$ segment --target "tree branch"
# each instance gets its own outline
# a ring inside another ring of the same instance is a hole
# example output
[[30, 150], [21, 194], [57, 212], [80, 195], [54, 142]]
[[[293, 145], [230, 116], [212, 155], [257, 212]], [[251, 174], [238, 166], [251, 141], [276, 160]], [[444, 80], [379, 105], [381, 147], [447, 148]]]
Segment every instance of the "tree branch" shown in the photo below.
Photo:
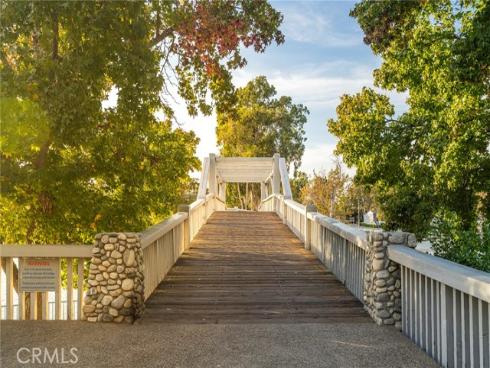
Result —
[[170, 28], [166, 28], [168, 29], [163, 30], [152, 39], [150, 43], [152, 45], [150, 46], [155, 46], [166, 38], [172, 35], [173, 35], [174, 29]]

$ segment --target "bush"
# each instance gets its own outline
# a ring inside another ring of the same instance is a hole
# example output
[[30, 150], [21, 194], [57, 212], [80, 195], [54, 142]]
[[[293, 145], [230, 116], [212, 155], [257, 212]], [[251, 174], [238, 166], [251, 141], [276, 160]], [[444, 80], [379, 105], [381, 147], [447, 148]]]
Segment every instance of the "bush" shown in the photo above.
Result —
[[455, 215], [447, 214], [437, 216], [433, 221], [428, 237], [431, 243], [435, 255], [449, 260], [454, 262], [478, 269], [483, 271], [490, 272], [490, 222], [487, 218], [480, 226], [475, 226], [469, 229], [463, 229], [461, 221], [459, 221]]

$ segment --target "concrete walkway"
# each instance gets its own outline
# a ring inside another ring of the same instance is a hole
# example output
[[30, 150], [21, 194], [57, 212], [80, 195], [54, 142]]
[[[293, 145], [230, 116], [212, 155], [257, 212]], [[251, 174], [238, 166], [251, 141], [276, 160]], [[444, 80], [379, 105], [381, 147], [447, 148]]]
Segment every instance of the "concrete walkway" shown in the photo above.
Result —
[[71, 359], [69, 348], [77, 348], [78, 364], [64, 364], [58, 366], [91, 367], [145, 367], [247, 367], [333, 367], [377, 367], [415, 367], [428, 368], [437, 366], [425, 353], [392, 327], [379, 327], [372, 323], [362, 323], [228, 324], [180, 324], [148, 322], [144, 320], [133, 325], [95, 324], [84, 322], [1, 321], [1, 368], [58, 365], [22, 364], [17, 361], [17, 353], [20, 348], [27, 347], [19, 353], [22, 360], [29, 360], [29, 351], [36, 347], [49, 350], [50, 355], [56, 347], [60, 353], [64, 347], [66, 359]]

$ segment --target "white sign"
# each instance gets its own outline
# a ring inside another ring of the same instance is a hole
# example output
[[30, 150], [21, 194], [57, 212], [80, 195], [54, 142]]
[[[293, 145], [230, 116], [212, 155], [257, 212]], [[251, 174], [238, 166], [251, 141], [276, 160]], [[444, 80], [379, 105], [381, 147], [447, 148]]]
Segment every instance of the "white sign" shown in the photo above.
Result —
[[59, 278], [59, 259], [39, 258], [30, 258], [28, 259], [21, 259], [20, 264], [20, 274], [19, 278], [20, 282], [20, 290], [26, 292], [35, 292], [54, 291], [56, 290]]

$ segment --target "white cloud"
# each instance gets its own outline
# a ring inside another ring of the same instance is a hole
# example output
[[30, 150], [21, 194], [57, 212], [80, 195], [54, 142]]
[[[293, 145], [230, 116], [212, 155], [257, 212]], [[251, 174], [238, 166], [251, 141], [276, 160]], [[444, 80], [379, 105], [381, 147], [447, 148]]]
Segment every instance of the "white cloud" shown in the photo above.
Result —
[[[336, 143], [324, 143], [326, 144], [310, 145], [306, 145], [300, 169], [310, 175], [314, 172], [319, 173], [325, 173], [334, 168], [335, 163], [334, 159], [335, 159], [334, 151], [335, 149]], [[344, 168], [349, 175], [353, 176], [355, 172], [355, 169]]]
[[350, 32], [341, 32], [333, 25], [333, 21], [329, 15], [319, 13], [314, 7], [309, 6], [303, 2], [301, 5], [296, 5], [288, 6], [287, 12], [284, 12], [284, 21], [281, 28], [287, 39], [291, 39], [300, 42], [314, 44], [318, 46], [335, 47], [349, 47], [356, 46], [362, 43], [362, 38], [357, 34]]
[[[339, 61], [315, 64], [303, 65], [301, 69], [276, 70], [262, 69], [260, 74], [267, 76], [269, 82], [276, 87], [278, 95], [292, 96], [294, 103], [301, 103], [312, 109], [334, 110], [339, 103], [341, 95], [357, 93], [365, 86], [373, 88], [372, 65], [339, 60]], [[234, 81], [237, 86], [243, 86], [259, 74], [247, 69], [237, 71], [234, 75]], [[378, 92], [389, 95], [396, 108], [404, 110], [406, 94], [383, 91], [376, 88]]]

